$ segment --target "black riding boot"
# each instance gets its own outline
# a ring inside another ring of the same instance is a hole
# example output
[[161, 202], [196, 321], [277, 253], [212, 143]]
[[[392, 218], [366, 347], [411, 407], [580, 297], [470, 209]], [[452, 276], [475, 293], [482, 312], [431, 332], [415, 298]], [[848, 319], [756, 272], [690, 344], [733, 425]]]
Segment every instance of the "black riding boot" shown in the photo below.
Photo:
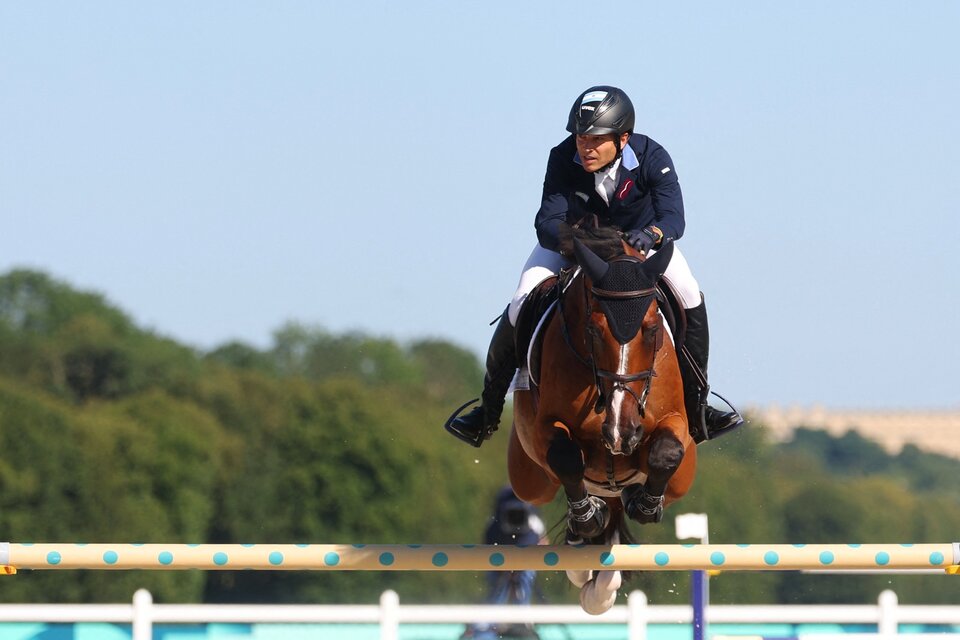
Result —
[[742, 425], [744, 420], [737, 411], [723, 411], [708, 405], [709, 386], [707, 376], [707, 371], [709, 348], [709, 333], [706, 307], [702, 297], [701, 305], [684, 311], [687, 321], [684, 345], [679, 360], [684, 386], [685, 402], [690, 433], [697, 443], [718, 437]]
[[444, 426], [450, 433], [477, 448], [497, 430], [505, 401], [505, 396], [517, 368], [514, 330], [509, 321], [506, 309], [500, 319], [489, 345], [486, 362], [486, 371], [481, 399], [482, 404], [463, 416], [457, 415], [464, 407], [457, 410]]

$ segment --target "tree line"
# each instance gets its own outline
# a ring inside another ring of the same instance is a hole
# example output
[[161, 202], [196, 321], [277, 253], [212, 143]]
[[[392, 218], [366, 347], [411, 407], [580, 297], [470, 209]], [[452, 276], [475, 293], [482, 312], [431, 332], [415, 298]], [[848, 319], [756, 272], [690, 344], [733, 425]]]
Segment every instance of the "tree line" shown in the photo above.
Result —
[[[478, 391], [483, 373], [475, 354], [441, 339], [405, 343], [360, 333], [333, 334], [320, 327], [290, 324], [278, 329], [266, 350], [233, 341], [204, 353], [136, 325], [129, 316], [96, 293], [80, 291], [39, 271], [15, 270], [0, 277], [0, 539], [13, 542], [406, 543], [479, 542], [490, 515], [495, 492], [506, 483], [504, 431], [478, 451], [450, 438], [441, 427], [451, 408]], [[670, 508], [663, 524], [634, 528], [643, 542], [674, 542], [673, 516], [689, 511], [709, 513], [711, 543], [940, 542], [955, 540], [960, 520], [955, 484], [960, 462], [907, 447], [895, 456], [852, 432], [840, 438], [801, 428], [790, 443], [772, 444], [761, 424], [752, 423], [732, 435], [701, 446], [698, 480], [684, 501]], [[449, 572], [270, 572], [26, 571], [0, 582], [0, 602], [126, 602], [135, 589], [144, 586], [165, 602], [374, 602], [386, 587], [397, 590], [405, 602], [466, 602], [483, 600], [485, 584], [482, 574]], [[880, 589], [895, 588], [904, 602], [957, 602], [960, 586], [939, 576], [811, 576], [792, 573], [729, 573], [712, 579], [712, 601], [738, 603], [874, 602]], [[629, 588], [641, 588], [658, 605], [687, 601], [688, 576], [653, 572], [637, 574]], [[547, 602], [576, 602], [576, 593], [559, 573], [541, 573], [538, 584]], [[542, 510], [548, 525], [560, 522], [565, 507], [559, 499]]]

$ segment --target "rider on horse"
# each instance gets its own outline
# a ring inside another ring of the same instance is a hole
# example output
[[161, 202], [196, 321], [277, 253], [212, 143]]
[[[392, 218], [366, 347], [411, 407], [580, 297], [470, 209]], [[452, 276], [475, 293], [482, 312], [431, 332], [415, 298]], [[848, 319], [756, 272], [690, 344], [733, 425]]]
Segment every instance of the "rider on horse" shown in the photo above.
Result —
[[[645, 135], [634, 133], [635, 112], [631, 101], [621, 89], [609, 86], [594, 86], [580, 94], [571, 108], [566, 129], [571, 135], [550, 151], [541, 204], [535, 222], [539, 242], [526, 262], [515, 295], [496, 327], [487, 355], [482, 404], [466, 414], [450, 420], [447, 427], [455, 436], [479, 447], [499, 426], [506, 394], [518, 364], [513, 332], [522, 303], [540, 282], [573, 264], [558, 252], [558, 232], [562, 222], [572, 223], [593, 214], [601, 224], [619, 227], [633, 248], [650, 255], [665, 242], [680, 239], [685, 225], [681, 190], [673, 162], [663, 147]], [[663, 277], [686, 311], [685, 356], [680, 361], [690, 431], [696, 441], [714, 438], [739, 426], [744, 421], [736, 411], [723, 411], [708, 405], [707, 367], [709, 336], [705, 303], [697, 281], [677, 247]]]

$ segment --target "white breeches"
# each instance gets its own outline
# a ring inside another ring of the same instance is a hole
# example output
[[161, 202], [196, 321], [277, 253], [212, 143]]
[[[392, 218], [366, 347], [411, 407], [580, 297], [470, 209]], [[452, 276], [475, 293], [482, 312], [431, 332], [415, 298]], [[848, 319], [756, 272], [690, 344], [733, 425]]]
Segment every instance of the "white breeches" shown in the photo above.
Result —
[[[525, 264], [515, 293], [510, 304], [508, 314], [510, 323], [515, 326], [522, 304], [533, 289], [541, 282], [552, 275], [557, 275], [562, 268], [572, 266], [571, 262], [556, 252], [548, 250], [537, 244]], [[663, 276], [678, 297], [680, 302], [685, 309], [693, 308], [701, 304], [700, 288], [679, 248], [675, 244], [672, 258]], [[652, 255], [656, 252], [652, 250], [648, 253]]]

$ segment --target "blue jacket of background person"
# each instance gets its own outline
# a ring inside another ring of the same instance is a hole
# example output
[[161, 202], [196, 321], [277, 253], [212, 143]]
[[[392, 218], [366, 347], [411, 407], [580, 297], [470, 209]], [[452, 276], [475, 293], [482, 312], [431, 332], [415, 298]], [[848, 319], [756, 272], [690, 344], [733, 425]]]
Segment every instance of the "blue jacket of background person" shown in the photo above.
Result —
[[617, 186], [608, 206], [596, 191], [594, 175], [584, 170], [577, 152], [574, 136], [570, 136], [551, 150], [544, 181], [542, 201], [535, 223], [539, 243], [548, 250], [557, 251], [559, 225], [564, 221], [573, 224], [588, 214], [596, 214], [602, 226], [615, 226], [626, 232], [656, 225], [664, 233], [664, 239], [678, 240], [682, 235], [685, 225], [682, 195], [676, 171], [670, 156], [660, 144], [643, 134], [632, 134], [623, 150]]

